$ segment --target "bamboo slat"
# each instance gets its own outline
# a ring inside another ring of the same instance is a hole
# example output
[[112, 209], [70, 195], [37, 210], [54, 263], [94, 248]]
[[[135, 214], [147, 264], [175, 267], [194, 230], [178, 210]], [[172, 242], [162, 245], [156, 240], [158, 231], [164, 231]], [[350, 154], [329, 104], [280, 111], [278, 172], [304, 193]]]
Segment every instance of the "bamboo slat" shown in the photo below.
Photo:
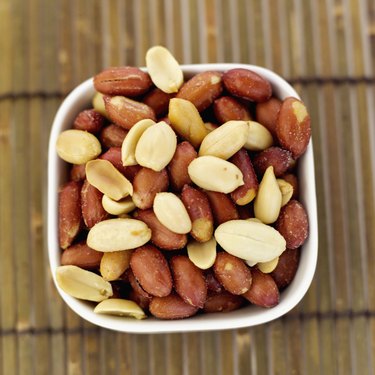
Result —
[[[76, 0], [50, 2], [46, 0], [2, 0], [0, 4], [0, 177], [0, 374], [152, 374], [226, 374], [375, 374], [375, 272], [375, 66], [375, 2], [370, 0], [273, 1], [241, 0]], [[79, 83], [109, 65], [144, 65], [144, 54], [149, 47], [156, 44], [166, 45], [181, 63], [238, 62], [262, 65], [274, 70], [291, 81], [307, 105], [312, 118], [319, 225], [319, 255], [317, 271], [311, 287], [301, 303], [282, 319], [257, 327], [215, 332], [148, 335], [118, 333], [99, 328], [81, 319], [65, 305], [53, 285], [47, 258], [46, 173], [48, 138], [53, 118], [63, 97]]]

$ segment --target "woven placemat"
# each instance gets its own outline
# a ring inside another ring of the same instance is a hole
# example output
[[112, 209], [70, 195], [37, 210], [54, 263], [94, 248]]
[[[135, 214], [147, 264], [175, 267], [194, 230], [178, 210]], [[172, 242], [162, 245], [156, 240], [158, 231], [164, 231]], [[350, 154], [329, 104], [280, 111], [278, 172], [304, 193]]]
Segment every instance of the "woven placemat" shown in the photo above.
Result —
[[[0, 305], [0, 374], [220, 374], [374, 374], [375, 360], [375, 49], [375, 2], [370, 0], [281, 0], [277, 1], [241, 0], [60, 0], [1, 0], [0, 7]], [[77, 84], [109, 65], [144, 65], [145, 51], [154, 44], [166, 45], [181, 63], [234, 62], [257, 64], [274, 70], [292, 83], [308, 106], [312, 119], [319, 218], [319, 257], [316, 275], [310, 290], [298, 307], [281, 319], [259, 327], [220, 332], [152, 335], [121, 334], [97, 328], [83, 321], [65, 306], [52, 284], [46, 256], [46, 171], [48, 138], [53, 117], [64, 96]]]

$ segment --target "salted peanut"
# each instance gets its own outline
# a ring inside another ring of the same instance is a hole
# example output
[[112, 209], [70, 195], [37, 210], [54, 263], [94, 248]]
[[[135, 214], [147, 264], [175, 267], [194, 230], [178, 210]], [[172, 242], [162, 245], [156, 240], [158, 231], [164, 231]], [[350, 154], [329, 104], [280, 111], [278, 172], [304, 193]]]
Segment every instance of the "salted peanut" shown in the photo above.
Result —
[[151, 245], [145, 245], [135, 250], [132, 255], [130, 261], [130, 267], [135, 277], [143, 289], [150, 294], [154, 296], [161, 297], [169, 295], [172, 290], [172, 278], [168, 263], [161, 251]]
[[168, 117], [174, 130], [183, 138], [188, 141], [197, 149], [207, 134], [207, 132], [204, 123], [197, 109], [194, 104], [187, 100], [179, 98], [172, 98], [169, 103], [169, 110]]
[[282, 195], [282, 198], [281, 207], [285, 206], [290, 200], [292, 198], [293, 194], [293, 186], [289, 183], [287, 182], [283, 179], [277, 179], [277, 182]]
[[280, 233], [272, 227], [265, 224], [247, 220], [232, 220], [218, 226], [214, 233], [217, 243], [227, 252], [242, 259], [252, 261], [257, 263], [269, 261], [280, 255], [286, 248], [286, 241]]
[[218, 128], [218, 125], [211, 122], [204, 122], [204, 125], [207, 131], [207, 134]]
[[104, 96], [105, 108], [109, 118], [116, 124], [128, 130], [138, 122], [143, 119], [151, 119], [156, 121], [156, 117], [152, 108], [143, 103], [121, 96]]
[[277, 121], [276, 130], [277, 137], [282, 147], [290, 151], [295, 159], [299, 157], [305, 152], [311, 137], [311, 128], [310, 124], [311, 120], [304, 103], [297, 99], [292, 97], [288, 97], [283, 102], [281, 106]]
[[146, 53], [146, 65], [152, 81], [155, 85], [157, 87], [166, 93], [173, 93], [177, 92], [183, 83], [184, 78], [182, 70], [178, 63], [169, 50], [161, 46], [153, 46]]
[[100, 92], [96, 92], [93, 98], [92, 103], [94, 109], [103, 116], [107, 118], [108, 118], [108, 115], [105, 108], [104, 97], [105, 96], [101, 93]]
[[96, 158], [101, 152], [101, 147], [100, 143], [96, 137], [92, 134], [86, 131], [79, 130], [73, 129], [69, 129], [64, 131], [59, 134], [56, 144], [56, 151], [60, 158], [69, 163], [76, 164], [83, 164], [91, 160]]
[[216, 257], [216, 241], [213, 237], [204, 243], [193, 240], [190, 241], [187, 246], [187, 251], [189, 259], [193, 262], [193, 264], [199, 268], [204, 270], [210, 268], [214, 264]]
[[172, 128], [166, 122], [158, 122], [160, 123], [153, 124], [145, 129], [141, 135], [136, 145], [135, 152], [135, 158], [138, 164], [156, 171], [160, 171], [167, 166], [172, 159], [177, 147], [177, 138]]
[[273, 166], [275, 175], [278, 178], [295, 165], [295, 161], [292, 156], [291, 152], [288, 151], [279, 147], [271, 147], [257, 154], [253, 159], [253, 165], [258, 175], [261, 176], [265, 173], [266, 169], [270, 166]]
[[233, 311], [238, 309], [244, 305], [245, 300], [242, 296], [232, 294], [226, 291], [222, 291], [222, 292], [209, 295], [206, 300], [203, 310], [206, 314], [207, 313], [228, 312]]
[[99, 302], [111, 297], [113, 293], [111, 284], [100, 276], [96, 274], [73, 265], [58, 266], [55, 272], [57, 284], [64, 292], [76, 298], [92, 301]]
[[198, 308], [187, 303], [179, 296], [175, 294], [171, 294], [165, 297], [154, 297], [150, 303], [149, 309], [152, 315], [159, 319], [167, 319], [167, 320], [187, 318], [194, 315], [198, 312]]
[[203, 139], [199, 151], [199, 156], [211, 155], [226, 160], [232, 156], [244, 146], [248, 138], [249, 127], [246, 121], [233, 121], [235, 120], [227, 122], [211, 132]]
[[192, 224], [188, 213], [183, 203], [180, 198], [176, 195], [172, 193], [168, 192], [161, 192], [156, 194], [153, 205], [153, 209], [156, 216], [161, 223], [170, 230], [175, 233], [182, 234], [189, 233], [192, 228]]
[[129, 197], [129, 196], [118, 201], [116, 201], [112, 199], [104, 194], [103, 193], [101, 203], [104, 210], [108, 213], [112, 215], [120, 215], [127, 214], [135, 209], [136, 207], [131, 197]]
[[244, 184], [242, 172], [234, 164], [214, 156], [201, 156], [191, 162], [188, 168], [188, 172], [191, 179], [194, 183], [203, 189], [225, 193], [229, 193], [233, 191], [238, 187]]
[[81, 181], [85, 180], [86, 176], [85, 171], [85, 164], [74, 164], [71, 169], [70, 172], [70, 179], [73, 181]]
[[129, 298], [137, 303], [142, 309], [147, 310], [149, 309], [149, 305], [153, 297], [153, 296], [148, 293], [142, 288], [131, 270], [132, 269], [128, 269], [125, 274], [127, 274], [131, 288], [132, 288], [129, 294]]
[[276, 125], [278, 116], [281, 106], [281, 101], [275, 97], [271, 97], [268, 101], [257, 104], [255, 109], [256, 115], [256, 121], [265, 126], [271, 133], [276, 140]]
[[86, 180], [85, 180], [82, 187], [81, 192], [81, 202], [82, 216], [85, 224], [87, 228], [91, 228], [97, 223], [108, 218], [108, 213], [104, 209], [102, 205], [102, 198], [103, 194]]
[[113, 164], [106, 160], [97, 159], [89, 162], [86, 165], [86, 177], [90, 184], [94, 186], [100, 191], [104, 194], [115, 200], [119, 200], [129, 195], [133, 195], [133, 189], [132, 185], [129, 180], [116, 169]]
[[166, 169], [162, 169], [161, 171], [157, 172], [151, 169], [147, 168], [143, 168], [135, 175], [133, 182], [133, 189], [134, 189], [132, 198], [135, 205], [139, 208], [144, 210], [152, 207], [154, 199], [157, 193], [168, 190], [169, 182], [168, 175]]
[[298, 248], [304, 243], [308, 236], [309, 231], [309, 227], [308, 218], [306, 211], [302, 204], [296, 200], [291, 200], [281, 209], [279, 217], [276, 222], [275, 227], [281, 234], [285, 239], [287, 248], [292, 249]]
[[80, 182], [70, 181], [61, 187], [59, 193], [58, 227], [59, 233], [59, 244], [62, 249], [65, 249], [71, 245], [74, 239], [75, 239], [81, 228], [82, 219], [81, 204], [81, 189], [82, 185]]
[[142, 100], [146, 104], [154, 110], [155, 115], [159, 118], [167, 114], [170, 99], [173, 97], [173, 94], [169, 94], [156, 87], [144, 96]]
[[214, 113], [216, 118], [218, 122], [222, 124], [231, 120], [237, 120], [248, 121], [252, 119], [249, 108], [245, 105], [234, 98], [230, 96], [223, 96], [218, 99], [216, 99], [213, 105]]
[[144, 222], [135, 219], [121, 218], [114, 219], [109, 219], [100, 222], [90, 229], [87, 239], [87, 244], [95, 250], [105, 252], [117, 251], [133, 249], [143, 245], [151, 239], [151, 230]]
[[263, 262], [257, 263], [257, 266], [260, 271], [267, 274], [272, 272], [276, 267], [278, 263], [279, 259], [279, 257], [277, 257], [272, 260], [267, 262]]
[[126, 136], [128, 132], [127, 130], [121, 127], [114, 124], [110, 124], [110, 125], [104, 127], [100, 133], [99, 137], [100, 143], [101, 141], [102, 146], [109, 148], [114, 147], [121, 147], [122, 143]]
[[254, 211], [255, 217], [262, 221], [263, 223], [268, 224], [274, 223], [277, 219], [279, 215], [281, 207], [282, 199], [282, 194], [273, 171], [273, 167], [271, 166], [267, 168], [267, 169], [260, 183], [257, 195], [254, 202]]
[[300, 257], [300, 248], [295, 249], [287, 249], [280, 255], [278, 263], [276, 267], [272, 272], [271, 275], [280, 290], [282, 290], [290, 284], [294, 278], [297, 271]]
[[201, 112], [210, 106], [214, 101], [214, 100], [220, 96], [223, 90], [222, 83], [222, 73], [213, 71], [205, 71], [207, 72], [202, 72], [195, 75], [193, 77], [183, 84], [176, 96], [178, 98], [184, 99], [189, 101], [193, 103], [200, 113]]
[[229, 93], [235, 96], [243, 98], [251, 101], [258, 102], [262, 102], [266, 101], [271, 97], [272, 93], [272, 88], [269, 82], [256, 73], [250, 70], [241, 68], [237, 68], [235, 69], [231, 69], [224, 73], [223, 78], [223, 82], [225, 87]]
[[229, 161], [238, 167], [242, 171], [244, 181], [244, 185], [240, 186], [235, 190], [231, 193], [231, 197], [236, 204], [240, 206], [246, 205], [252, 201], [255, 197], [259, 187], [258, 180], [256, 175], [250, 158], [246, 150], [243, 148], [236, 152]]
[[123, 141], [121, 148], [121, 160], [123, 165], [125, 166], [138, 165], [137, 161], [135, 157], [135, 153], [136, 147], [140, 138], [146, 129], [155, 124], [154, 120], [148, 119], [143, 119], [138, 122], [131, 128], [126, 136]]
[[122, 67], [111, 67], [106, 69], [94, 76], [93, 83], [96, 90], [107, 95], [121, 95], [129, 97], [135, 97], [143, 94], [151, 87], [152, 83], [148, 74], [137, 67], [127, 66]]
[[227, 221], [232, 220], [239, 219], [239, 215], [236, 206], [229, 196], [223, 193], [211, 191], [206, 191], [207, 196], [211, 207], [214, 219], [215, 225], [217, 226]]
[[181, 255], [170, 258], [170, 267], [171, 267], [175, 290], [180, 297], [187, 303], [193, 306], [201, 308], [203, 307], [207, 296], [207, 287], [203, 273], [187, 256]]
[[104, 253], [103, 257], [101, 258], [100, 267], [100, 271], [101, 275], [105, 280], [109, 281], [113, 281], [119, 279], [122, 274], [127, 270], [130, 264], [130, 259], [132, 254], [132, 250], [125, 250], [121, 251], [109, 252]]
[[213, 217], [209, 202], [206, 194], [203, 192], [192, 187], [186, 184], [183, 188], [181, 195], [181, 198], [187, 210], [191, 220], [192, 224], [192, 228], [190, 234], [196, 241], [201, 242], [205, 242], [211, 239], [213, 234]]
[[271, 134], [268, 129], [259, 123], [254, 121], [248, 121], [248, 135], [244, 146], [247, 150], [254, 151], [261, 151], [266, 149], [272, 146], [273, 142], [273, 138]]
[[210, 294], [215, 293], [220, 293], [224, 291], [224, 289], [222, 285], [220, 283], [215, 276], [215, 275], [212, 268], [209, 268], [205, 273], [206, 282], [209, 295]]
[[87, 131], [94, 134], [98, 133], [104, 125], [105, 119], [102, 115], [93, 109], [87, 109], [79, 113], [75, 119], [73, 124], [73, 128], [79, 130]]
[[197, 153], [192, 145], [189, 142], [185, 141], [178, 144], [174, 155], [168, 166], [169, 173], [171, 186], [175, 191], [181, 191], [181, 190], [185, 184], [190, 184], [191, 180], [188, 171], [188, 167], [192, 160], [193, 160], [197, 157]]
[[248, 291], [251, 285], [252, 281], [252, 277], [250, 269], [248, 268], [242, 260], [226, 252], [221, 252], [217, 254], [213, 269], [216, 277], [226, 290], [235, 295], [240, 295]]
[[279, 291], [275, 282], [272, 277], [268, 274], [263, 273], [256, 268], [252, 270], [252, 283], [251, 287], [247, 292], [242, 295], [253, 304], [263, 307], [269, 308], [274, 306], [278, 304], [280, 296]]
[[173, 250], [180, 249], [186, 246], [187, 242], [187, 234], [178, 234], [171, 231], [162, 224], [158, 219], [152, 209], [146, 210], [138, 210], [134, 215], [136, 218], [145, 222], [152, 232], [151, 238], [151, 242], [156, 246], [161, 249], [166, 250]]
[[81, 268], [86, 269], [95, 269], [99, 267], [100, 263], [103, 253], [94, 250], [89, 247], [86, 243], [82, 242], [82, 243], [75, 244], [65, 249], [62, 253], [60, 261], [61, 265], [74, 265]]
[[298, 199], [299, 193], [299, 184], [297, 176], [291, 173], [283, 174], [281, 178], [291, 185], [292, 185], [293, 191], [293, 193], [291, 199]]
[[131, 317], [139, 320], [144, 319], [147, 317], [141, 307], [133, 301], [119, 298], [113, 298], [102, 301], [94, 308], [94, 313], [121, 316]]

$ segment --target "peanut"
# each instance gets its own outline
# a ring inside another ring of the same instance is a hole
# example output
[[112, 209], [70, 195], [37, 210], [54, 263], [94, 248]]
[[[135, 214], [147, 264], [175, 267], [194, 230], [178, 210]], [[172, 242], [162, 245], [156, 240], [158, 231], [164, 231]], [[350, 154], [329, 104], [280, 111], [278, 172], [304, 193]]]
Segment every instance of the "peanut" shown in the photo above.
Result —
[[229, 193], [233, 191], [238, 187], [244, 184], [242, 172], [233, 164], [229, 162], [213, 156], [201, 156], [191, 162], [188, 168], [188, 172], [191, 179], [195, 184], [204, 189], [214, 191], [225, 193]]
[[201, 144], [199, 151], [199, 156], [210, 155], [218, 157], [225, 160], [229, 159], [232, 156], [244, 146], [248, 138], [249, 127], [246, 121], [236, 121], [229, 121], [219, 127], [206, 135]]
[[58, 285], [63, 291], [72, 296], [81, 299], [99, 302], [112, 296], [113, 293], [111, 285], [108, 281], [106, 281], [100, 276], [92, 272], [84, 270], [74, 265], [57, 266], [56, 273], [56, 280]]
[[152, 80], [156, 87], [157, 87], [166, 93], [172, 93], [177, 92], [183, 83], [183, 73], [178, 63], [173, 56], [165, 47], [159, 46], [154, 46], [147, 51], [146, 56], [146, 64], [147, 68]]
[[144, 131], [137, 142], [135, 150], [135, 159], [141, 166], [149, 168], [155, 171], [160, 171], [167, 166], [173, 157], [177, 146], [177, 140], [176, 135], [170, 126], [164, 122], [159, 122], [148, 127]]
[[142, 309], [134, 301], [122, 299], [115, 298], [111, 298], [101, 302], [95, 307], [94, 312], [100, 314], [109, 314], [113, 315], [122, 316], [132, 317], [139, 320], [141, 319], [145, 319], [146, 315]]
[[97, 159], [89, 162], [86, 165], [86, 176], [89, 183], [95, 187], [104, 194], [115, 200], [119, 200], [129, 195], [133, 195], [133, 189], [132, 185], [109, 161]]
[[118, 218], [116, 219], [110, 219], [102, 221], [97, 224], [89, 231], [87, 239], [87, 244], [92, 248], [98, 251], [106, 252], [133, 249], [143, 245], [151, 239], [151, 231], [145, 223], [139, 220], [123, 218]]
[[101, 152], [101, 147], [100, 143], [96, 137], [92, 134], [82, 130], [70, 129], [62, 132], [58, 137], [56, 144], [56, 151], [60, 158], [69, 163], [76, 164], [83, 164], [91, 160], [96, 158]]
[[192, 224], [190, 218], [186, 209], [181, 199], [174, 194], [169, 192], [162, 192], [156, 194], [153, 205], [154, 212], [159, 221], [166, 227], [170, 230], [175, 233], [182, 234], [189, 233], [192, 228]]

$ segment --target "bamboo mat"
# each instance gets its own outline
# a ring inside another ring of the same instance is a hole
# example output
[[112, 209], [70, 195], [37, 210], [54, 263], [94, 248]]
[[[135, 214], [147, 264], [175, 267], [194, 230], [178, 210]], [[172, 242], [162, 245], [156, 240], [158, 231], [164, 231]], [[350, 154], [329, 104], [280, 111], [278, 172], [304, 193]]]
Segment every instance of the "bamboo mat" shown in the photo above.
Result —
[[[375, 0], [132, 0], [0, 0], [0, 341], [0, 374], [185, 374], [375, 374], [375, 46]], [[95, 327], [79, 318], [66, 307], [53, 286], [47, 264], [46, 233], [46, 179], [47, 145], [52, 119], [62, 99], [77, 84], [109, 65], [144, 65], [145, 50], [155, 44], [162, 44], [168, 47], [181, 63], [234, 62], [257, 64], [274, 70], [292, 83], [305, 101], [312, 117], [319, 219], [319, 257], [316, 275], [309, 291], [298, 307], [284, 317], [264, 326], [220, 332], [152, 335], [122, 334]]]

